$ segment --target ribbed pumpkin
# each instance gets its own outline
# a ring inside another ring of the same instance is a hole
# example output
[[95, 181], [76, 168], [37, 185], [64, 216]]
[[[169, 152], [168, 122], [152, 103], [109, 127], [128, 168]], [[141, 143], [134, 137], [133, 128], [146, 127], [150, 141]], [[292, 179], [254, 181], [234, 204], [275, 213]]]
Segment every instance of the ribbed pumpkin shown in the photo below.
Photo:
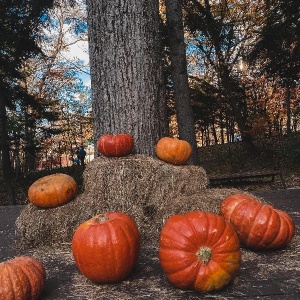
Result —
[[221, 213], [225, 219], [231, 223], [235, 229], [239, 237], [241, 244], [248, 248], [257, 250], [274, 249], [280, 248], [285, 246], [290, 242], [294, 235], [295, 229], [295, 225], [291, 217], [286, 212], [276, 209], [272, 206], [263, 203], [253, 196], [246, 194], [235, 194], [226, 198], [221, 204]]
[[28, 194], [28, 198], [31, 203], [36, 206], [44, 208], [53, 208], [65, 204], [70, 201], [76, 196], [78, 191], [78, 187], [76, 181], [70, 176], [66, 174], [60, 173], [49, 175], [41, 178], [36, 181], [29, 187]]
[[83, 275], [92, 281], [98, 283], [115, 283], [123, 280], [129, 275], [135, 265], [139, 255], [140, 245], [140, 235], [136, 224], [133, 219], [124, 213], [117, 212], [115, 213], [106, 213], [98, 215], [82, 223], [76, 230], [73, 236], [72, 243], [72, 250], [75, 261], [78, 268]]
[[38, 299], [42, 292], [44, 288], [46, 277], [46, 273], [44, 268], [42, 264], [34, 258], [26, 256], [20, 256], [13, 259], [8, 260], [4, 262], [0, 263], [0, 300], [33, 300]]
[[97, 144], [97, 148], [99, 152], [105, 156], [110, 157], [120, 157], [128, 155], [132, 152], [134, 146], [134, 142], [133, 137], [129, 134], [120, 134], [116, 135], [104, 134], [98, 139]]
[[168, 137], [163, 137], [157, 142], [156, 147], [156, 154], [158, 158], [166, 162], [176, 165], [183, 165], [187, 163], [190, 158], [192, 154], [192, 148], [190, 144], [186, 141], [172, 138]]
[[241, 253], [239, 247], [239, 240], [232, 226], [222, 217], [213, 213], [198, 211], [194, 211], [181, 215], [174, 215], [169, 218], [163, 227], [161, 232], [159, 250], [159, 255], [160, 263], [169, 281], [177, 287], [184, 289], [194, 289], [201, 292], [208, 292], [221, 289], [229, 283], [240, 267]]

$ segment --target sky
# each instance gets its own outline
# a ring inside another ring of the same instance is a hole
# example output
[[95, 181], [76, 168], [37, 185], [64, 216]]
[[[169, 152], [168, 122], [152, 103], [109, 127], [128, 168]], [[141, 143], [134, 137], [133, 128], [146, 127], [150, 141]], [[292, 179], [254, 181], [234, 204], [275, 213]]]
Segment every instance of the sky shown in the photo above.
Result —
[[[84, 65], [89, 65], [88, 45], [88, 43], [86, 42], [81, 41], [69, 47], [69, 55], [72, 59], [72, 57], [76, 57], [84, 62]], [[83, 82], [86, 86], [90, 86], [91, 85], [90, 80], [90, 75], [85, 73], [86, 72], [79, 72], [79, 75]], [[88, 72], [90, 71], [88, 70], [87, 70]]]

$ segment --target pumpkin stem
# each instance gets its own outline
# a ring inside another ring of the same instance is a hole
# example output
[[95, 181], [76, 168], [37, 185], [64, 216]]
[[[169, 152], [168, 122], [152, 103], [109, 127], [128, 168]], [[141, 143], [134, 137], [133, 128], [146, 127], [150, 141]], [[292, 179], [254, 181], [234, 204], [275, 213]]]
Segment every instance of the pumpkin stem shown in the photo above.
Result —
[[96, 222], [101, 223], [103, 223], [107, 221], [108, 220], [110, 219], [104, 214], [101, 214], [96, 217]]
[[197, 255], [199, 259], [202, 263], [206, 264], [210, 261], [211, 255], [211, 249], [207, 247], [201, 247], [197, 253]]

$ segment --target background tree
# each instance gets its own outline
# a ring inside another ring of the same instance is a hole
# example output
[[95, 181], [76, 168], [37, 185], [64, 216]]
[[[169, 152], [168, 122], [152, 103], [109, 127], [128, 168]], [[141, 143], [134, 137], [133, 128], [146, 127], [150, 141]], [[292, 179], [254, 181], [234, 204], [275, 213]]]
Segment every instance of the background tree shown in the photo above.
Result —
[[[26, 83], [29, 93], [42, 102], [52, 114], [55, 114], [56, 118], [50, 118], [43, 114], [34, 116], [34, 124], [31, 128], [35, 139], [32, 143], [40, 146], [41, 153], [36, 153], [39, 159], [45, 161], [51, 152], [57, 152], [57, 141], [60, 141], [60, 148], [64, 148], [64, 152], [72, 156], [78, 146], [91, 138], [86, 132], [83, 139], [83, 132], [85, 128], [90, 126], [92, 122], [90, 114], [91, 112], [90, 91], [89, 87], [85, 86], [79, 77], [79, 73], [84, 73], [88, 75], [88, 66], [72, 53], [72, 47], [78, 43], [82, 48], [87, 40], [86, 9], [82, 0], [77, 0], [73, 3], [75, 6], [71, 8], [68, 0], [56, 0], [53, 9], [49, 10], [50, 20], [39, 30], [42, 37], [39, 42], [42, 53], [27, 61], [25, 66], [27, 71]], [[53, 153], [58, 157], [59, 153]], [[44, 147], [49, 144], [51, 147]]]
[[[47, 5], [40, 13], [40, 19], [30, 19], [30, 16], [38, 18], [31, 10], [30, 1], [20, 1], [20, 5], [1, 2], [2, 15], [1, 25], [5, 34], [1, 36], [3, 49], [0, 53], [2, 99], [1, 132], [2, 144], [7, 145], [1, 150], [3, 165], [3, 178], [7, 179], [7, 187], [13, 200], [15, 189], [14, 185], [21, 171], [26, 172], [43, 166], [47, 161], [51, 161], [50, 167], [61, 160], [60, 156], [64, 152], [68, 158], [82, 142], [87, 143], [91, 136], [91, 117], [90, 88], [84, 85], [78, 73], [87, 72], [87, 66], [70, 52], [72, 46], [87, 39], [87, 28], [83, 1], [56, 0], [53, 9]], [[24, 30], [26, 24], [34, 27]], [[75, 6], [70, 6], [70, 1]], [[44, 165], [49, 167], [49, 163]]]
[[172, 76], [174, 92], [174, 96], [178, 126], [179, 138], [187, 141], [192, 145], [193, 153], [190, 162], [194, 164], [199, 164], [199, 158], [196, 139], [194, 114], [192, 109], [189, 86], [187, 69], [186, 50], [184, 35], [183, 21], [181, 0], [165, 0], [166, 6], [166, 11], [168, 34], [168, 38], [170, 50], [170, 55], [172, 70]]
[[212, 72], [208, 83], [218, 88], [219, 97], [223, 97], [223, 102], [227, 109], [230, 108], [243, 139], [251, 150], [251, 137], [248, 132], [250, 125], [247, 118], [247, 104], [245, 94], [245, 90], [242, 84], [238, 68], [238, 63], [243, 57], [246, 48], [253, 38], [252, 34], [256, 28], [260, 26], [260, 21], [258, 12], [260, 8], [257, 3], [253, 4], [249, 1], [221, 1], [217, 2], [208, 0], [202, 1], [191, 0], [185, 2], [186, 17], [185, 20], [190, 34], [189, 43], [189, 48], [198, 51], [202, 65], [198, 65], [203, 74], [202, 78], [207, 77], [207, 69]]
[[23, 77], [20, 71], [22, 62], [26, 59], [39, 51], [36, 42], [36, 32], [35, 30], [45, 14], [46, 9], [52, 6], [52, 1], [39, 1], [33, 0], [21, 1], [0, 1], [0, 29], [1, 33], [0, 42], [1, 47], [0, 56], [0, 113], [1, 135], [1, 147], [2, 169], [4, 180], [5, 178], [9, 197], [12, 204], [14, 203], [14, 192], [12, 180], [13, 179], [9, 151], [9, 140], [7, 132], [7, 107], [14, 109], [17, 101], [25, 101], [33, 103], [33, 99], [26, 92], [17, 82]]
[[89, 35], [89, 48], [91, 71], [91, 80], [93, 95], [93, 105], [95, 141], [102, 135], [106, 133], [115, 134], [125, 132], [131, 134], [135, 141], [135, 152], [140, 153], [154, 155], [155, 145], [160, 137], [167, 135], [167, 118], [161, 60], [161, 50], [159, 32], [158, 2], [154, 0], [138, 0], [120, 1], [115, 5], [107, 0], [87, 0]]
[[[53, 8], [47, 11], [47, 16], [38, 27], [38, 35], [36, 41], [40, 51], [22, 63], [19, 71], [22, 76], [17, 83], [32, 99], [32, 103], [17, 101], [16, 110], [8, 109], [7, 114], [8, 120], [14, 120], [17, 124], [10, 122], [8, 130], [10, 141], [10, 148], [13, 153], [15, 171], [19, 169], [26, 172], [35, 169], [41, 164], [41, 159], [45, 164], [48, 159], [55, 161], [59, 154], [58, 148], [63, 149], [65, 153], [72, 154], [79, 144], [87, 140], [82, 138], [84, 129], [91, 124], [90, 110], [83, 107], [84, 103], [88, 107], [92, 106], [89, 102], [90, 94], [89, 88], [84, 85], [78, 73], [87, 73], [87, 66], [70, 52], [73, 46], [87, 40], [87, 31], [85, 6], [82, 0], [73, 1], [74, 7], [70, 6], [69, 0], [55, 0]], [[20, 130], [14, 130], [17, 126]], [[87, 133], [85, 138], [89, 138]]]
[[249, 61], [259, 60], [260, 64], [260, 70], [262, 74], [267, 74], [271, 77], [278, 77], [277, 84], [285, 88], [286, 92], [285, 100], [286, 106], [286, 129], [288, 134], [291, 133], [291, 107], [292, 91], [299, 82], [300, 66], [300, 47], [299, 43], [300, 37], [300, 10], [299, 1], [295, 0], [281, 1], [283, 0], [266, 0], [266, 9], [265, 13], [266, 17], [266, 21], [260, 32], [260, 34], [254, 48], [249, 57]]

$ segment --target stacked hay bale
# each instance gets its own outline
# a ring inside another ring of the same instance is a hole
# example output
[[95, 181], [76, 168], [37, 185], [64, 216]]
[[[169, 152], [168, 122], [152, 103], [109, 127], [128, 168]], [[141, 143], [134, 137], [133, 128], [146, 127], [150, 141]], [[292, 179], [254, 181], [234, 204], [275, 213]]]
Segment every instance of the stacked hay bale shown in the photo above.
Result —
[[189, 165], [178, 166], [164, 162], [158, 159], [144, 155], [131, 155], [120, 158], [97, 158], [87, 165], [84, 174], [84, 192], [67, 204], [54, 208], [41, 209], [29, 204], [24, 208], [16, 222], [17, 229], [23, 247], [33, 247], [69, 243], [75, 230], [79, 224], [97, 214], [112, 211], [121, 211], [130, 215], [136, 222], [140, 230], [144, 242], [157, 243], [163, 222], [171, 215], [197, 209], [219, 213], [220, 202], [226, 197], [238, 191], [231, 189], [209, 189], [207, 176], [205, 170], [201, 167]]

